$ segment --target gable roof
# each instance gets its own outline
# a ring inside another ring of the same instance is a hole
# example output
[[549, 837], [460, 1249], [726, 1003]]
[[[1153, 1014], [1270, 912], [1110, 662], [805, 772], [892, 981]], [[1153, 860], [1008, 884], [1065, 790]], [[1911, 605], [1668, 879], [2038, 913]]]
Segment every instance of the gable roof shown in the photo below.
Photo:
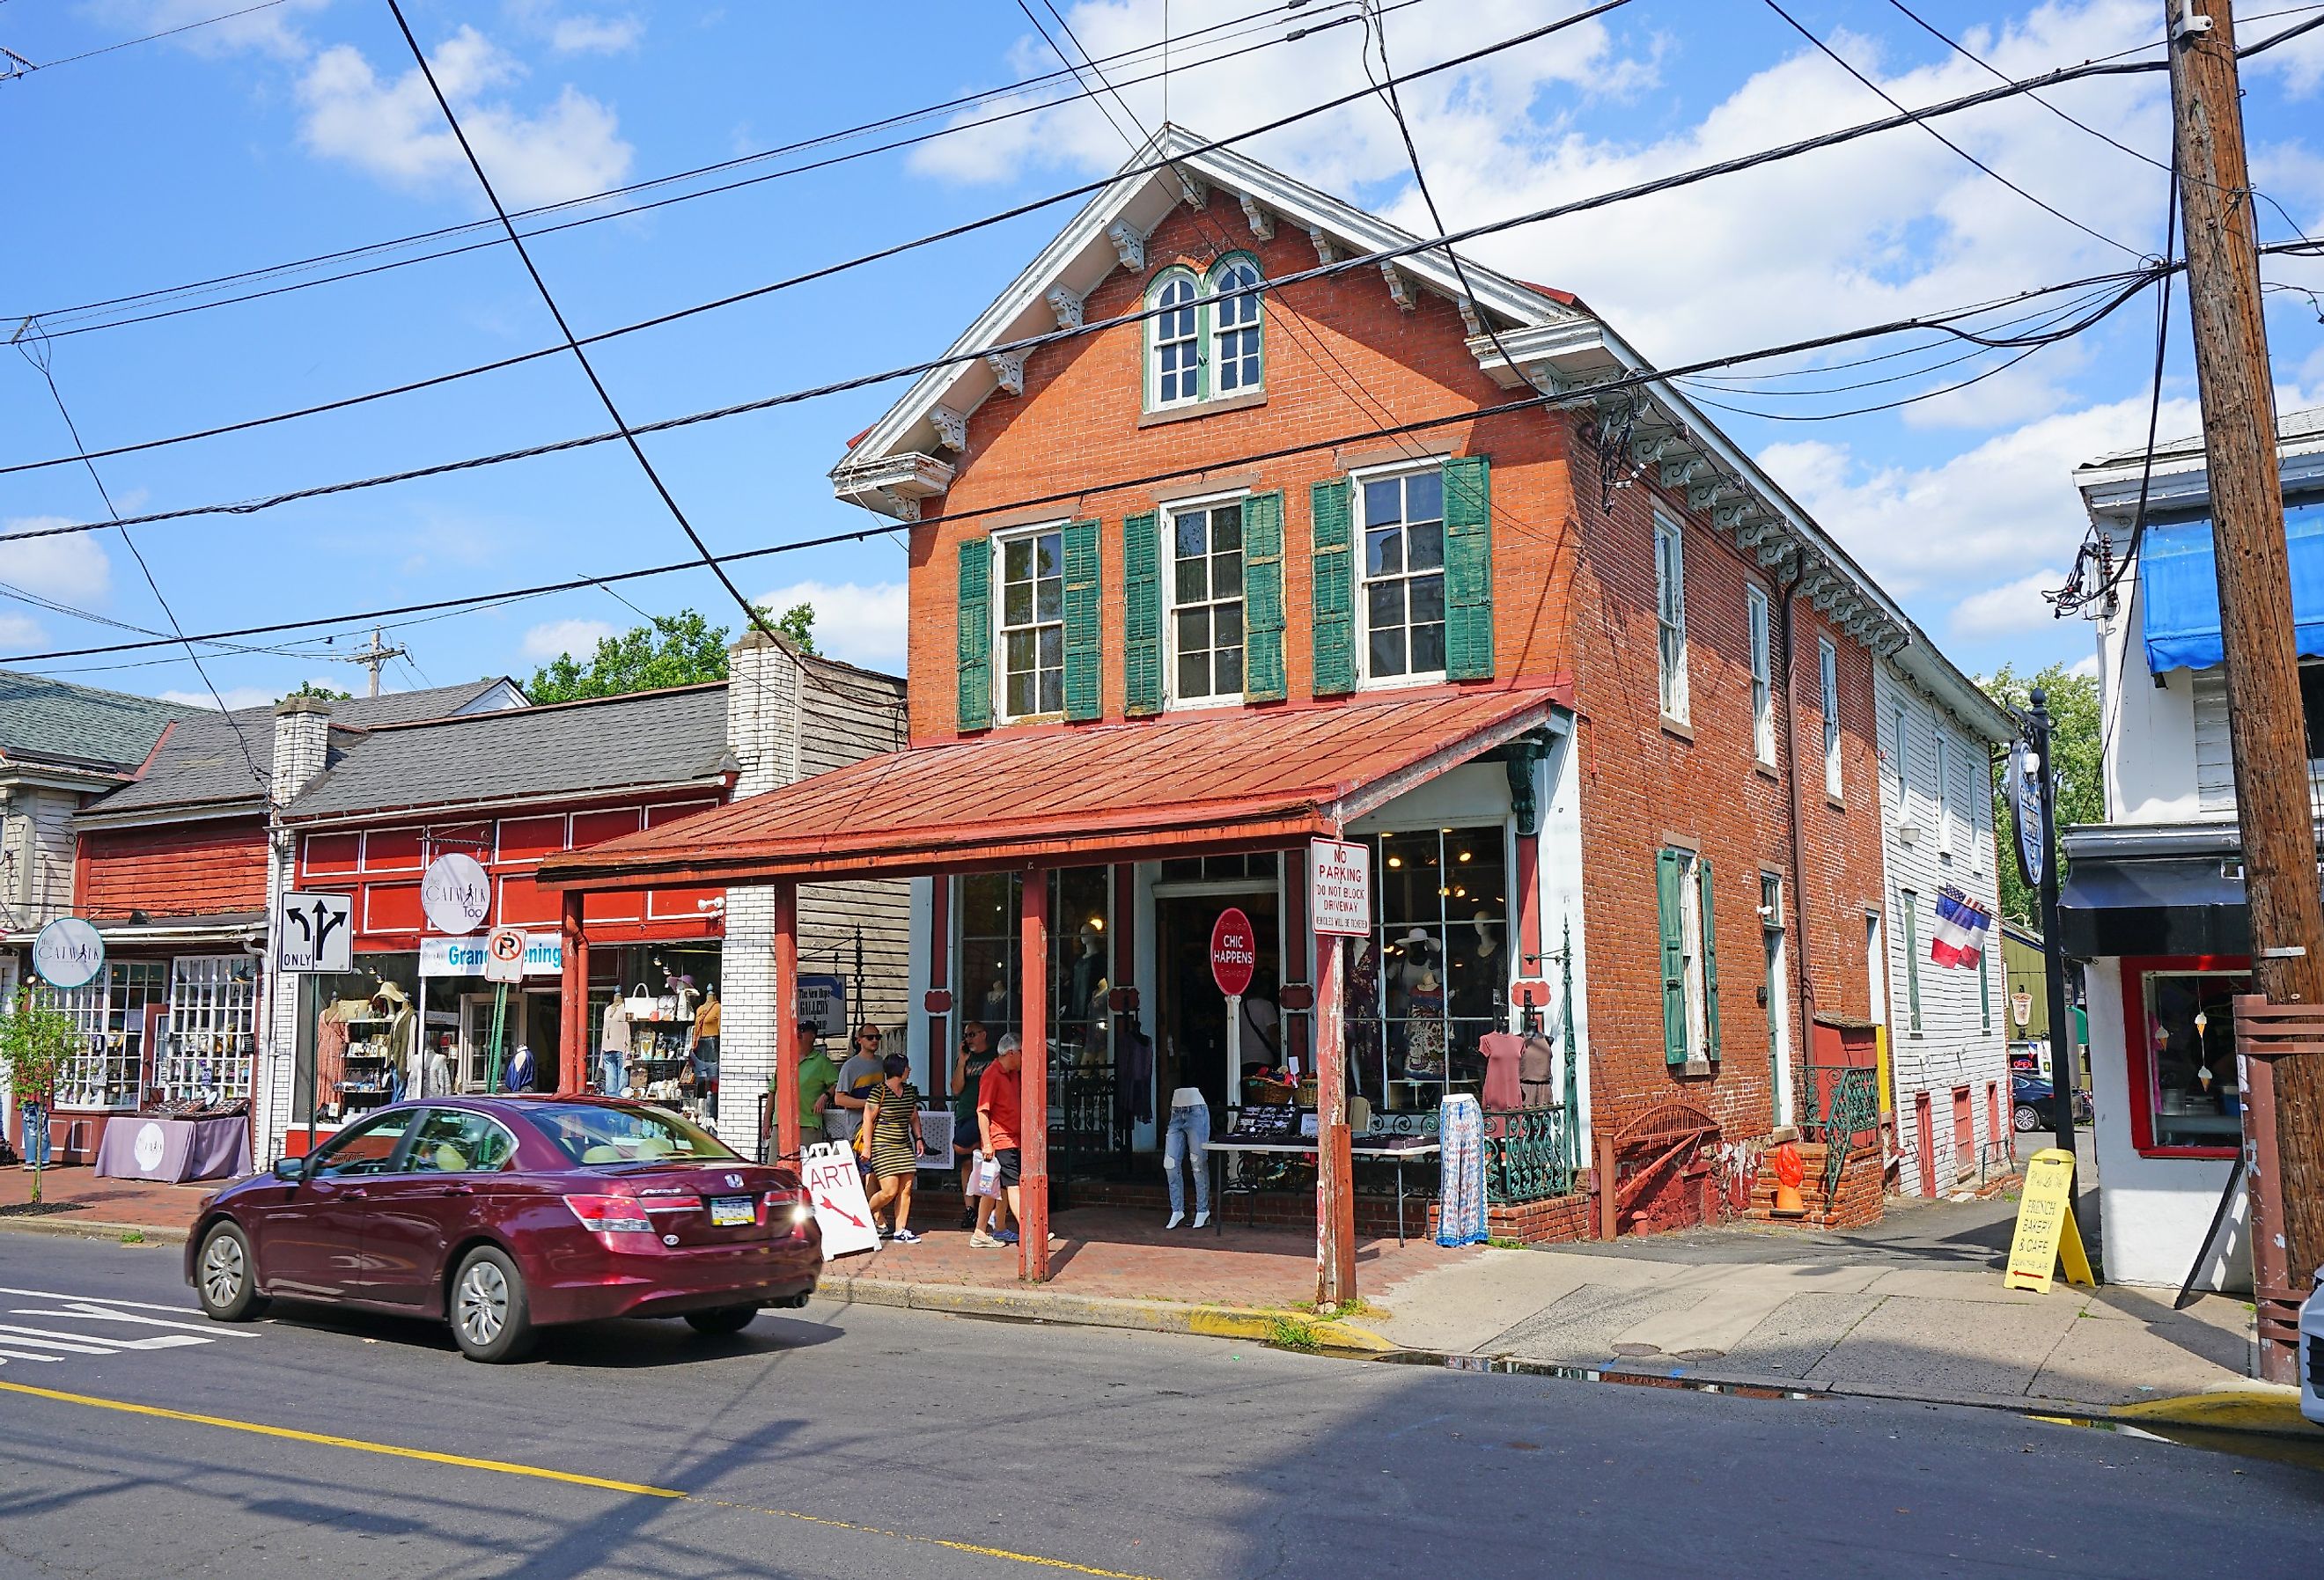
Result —
[[0, 757], [19, 763], [34, 762], [119, 773], [132, 772], [143, 762], [170, 723], [194, 716], [198, 710], [158, 698], [90, 688], [27, 672], [0, 670]]
[[[920, 500], [948, 489], [955, 468], [938, 453], [963, 442], [967, 416], [1001, 388], [1002, 368], [1036, 350], [986, 351], [1081, 326], [1083, 300], [1116, 267], [1144, 273], [1144, 239], [1177, 204], [1234, 199], [1256, 233], [1283, 223], [1305, 229], [1317, 245], [1319, 264], [1335, 260], [1415, 282], [1461, 305], [1479, 367], [1517, 398], [1535, 391], [1572, 393], [1577, 404], [1595, 403], [1641, 470], [1658, 467], [1664, 485], [1679, 490], [1720, 530], [1782, 577], [1843, 630], [1877, 652], [1889, 655], [1920, 639], [1898, 605], [1755, 461], [1668, 381], [1649, 377], [1651, 365], [1571, 294], [1536, 288], [1463, 257], [1468, 292], [1443, 251], [1424, 248], [1422, 238], [1239, 152], [1167, 124], [1028, 264], [898, 402], [856, 441], [830, 474], [838, 496], [902, 521], [918, 520]], [[1591, 385], [1618, 386], [1593, 398]]]
[[[2098, 457], [2076, 468], [2074, 477], [2091, 518], [2109, 525], [2127, 525], [2135, 514], [2143, 479], [2149, 514], [2200, 510], [2209, 504], [2207, 441], [2200, 433], [2155, 444], [2151, 479], [2147, 476], [2145, 447], [2135, 447]], [[2282, 486], [2287, 494], [2312, 494], [2324, 487], [2324, 406], [2282, 413], [2278, 420], [2278, 453]]]
[[333, 763], [283, 809], [284, 820], [304, 822], [401, 810], [467, 806], [519, 799], [548, 799], [714, 781], [733, 766], [726, 743], [726, 683], [714, 683], [473, 716], [375, 726], [353, 736]]
[[[222, 714], [215, 710], [185, 710], [136, 781], [111, 793], [84, 811], [82, 820], [94, 826], [131, 814], [149, 814], [165, 809], [215, 816], [236, 810], [263, 810], [274, 738], [274, 705], [262, 705]], [[345, 744], [346, 731], [525, 707], [521, 691], [507, 677], [493, 677], [451, 686], [333, 700], [328, 704], [336, 751]]]

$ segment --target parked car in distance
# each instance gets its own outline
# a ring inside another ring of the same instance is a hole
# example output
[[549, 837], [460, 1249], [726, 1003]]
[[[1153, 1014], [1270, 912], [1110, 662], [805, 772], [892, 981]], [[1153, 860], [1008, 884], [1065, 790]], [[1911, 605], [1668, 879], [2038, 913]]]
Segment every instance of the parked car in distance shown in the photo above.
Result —
[[624, 1317], [680, 1317], [704, 1335], [739, 1332], [762, 1307], [802, 1307], [817, 1284], [822, 1236], [797, 1174], [748, 1162], [690, 1120], [640, 1102], [542, 1096], [422, 1099], [383, 1107], [339, 1132], [305, 1159], [288, 1159], [204, 1200], [187, 1245], [184, 1271], [207, 1314], [221, 1322], [251, 1318], [276, 1298], [445, 1318], [469, 1359], [493, 1363], [519, 1357], [542, 1326]]
[[[2054, 1090], [2050, 1080], [2019, 1074], [2013, 1076], [2012, 1123], [2018, 1134], [2055, 1129], [2057, 1121]], [[2088, 1093], [2076, 1088], [2072, 1098], [2074, 1117], [2078, 1123], [2088, 1123], [2092, 1120], [2093, 1107]]]

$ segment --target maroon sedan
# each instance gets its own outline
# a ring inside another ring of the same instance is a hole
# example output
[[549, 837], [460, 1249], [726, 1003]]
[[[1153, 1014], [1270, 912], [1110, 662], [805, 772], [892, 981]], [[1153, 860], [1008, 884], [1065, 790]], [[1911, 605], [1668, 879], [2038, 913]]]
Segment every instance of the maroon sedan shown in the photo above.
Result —
[[585, 1098], [459, 1098], [420, 1100], [384, 1108], [338, 1132], [307, 1159], [289, 1159], [208, 1198], [188, 1243], [184, 1272], [209, 1317], [228, 1322], [254, 1317], [272, 1297], [446, 1317], [463, 1353], [479, 1362], [510, 1361], [526, 1350], [539, 1326], [622, 1317], [678, 1317], [710, 1335], [738, 1332], [762, 1306], [803, 1307], [820, 1276], [821, 1236], [799, 1179], [792, 1171], [748, 1163], [708, 1132], [671, 1113], [641, 1104]]

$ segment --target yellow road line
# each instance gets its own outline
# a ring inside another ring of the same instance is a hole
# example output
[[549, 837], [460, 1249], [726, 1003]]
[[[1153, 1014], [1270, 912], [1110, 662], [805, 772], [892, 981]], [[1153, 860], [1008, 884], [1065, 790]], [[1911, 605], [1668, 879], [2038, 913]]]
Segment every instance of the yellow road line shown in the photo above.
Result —
[[483, 1459], [175, 1409], [1, 1381], [0, 1391], [40, 1399], [379, 1455], [568, 1483], [634, 1495], [686, 1501], [797, 1520], [854, 1533], [940, 1548], [1005, 1561], [1111, 1580], [1156, 1580], [1151, 1576], [959, 1540], [892, 1530], [798, 1511], [691, 1494], [683, 1491], [624, 1482], [498, 1460]]

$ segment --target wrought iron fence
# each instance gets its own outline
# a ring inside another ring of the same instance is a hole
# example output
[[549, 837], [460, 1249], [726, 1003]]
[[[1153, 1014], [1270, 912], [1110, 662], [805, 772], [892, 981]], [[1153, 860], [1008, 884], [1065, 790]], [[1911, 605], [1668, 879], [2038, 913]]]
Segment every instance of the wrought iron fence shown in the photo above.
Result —
[[1577, 1037], [1572, 1012], [1572, 977], [1569, 925], [1561, 954], [1563, 981], [1561, 996], [1563, 1076], [1557, 1104], [1512, 1110], [1487, 1110], [1485, 1116], [1485, 1176], [1489, 1203], [1514, 1205], [1572, 1195], [1583, 1161], [1579, 1123]]
[[1813, 1065], [1807, 1066], [1811, 1092], [1820, 1096], [1821, 1115], [1804, 1122], [1801, 1128], [1810, 1138], [1821, 1141], [1826, 1148], [1824, 1190], [1827, 1212], [1836, 1197], [1856, 1138], [1868, 1132], [1877, 1137], [1879, 1125], [1877, 1071], [1870, 1067]]

